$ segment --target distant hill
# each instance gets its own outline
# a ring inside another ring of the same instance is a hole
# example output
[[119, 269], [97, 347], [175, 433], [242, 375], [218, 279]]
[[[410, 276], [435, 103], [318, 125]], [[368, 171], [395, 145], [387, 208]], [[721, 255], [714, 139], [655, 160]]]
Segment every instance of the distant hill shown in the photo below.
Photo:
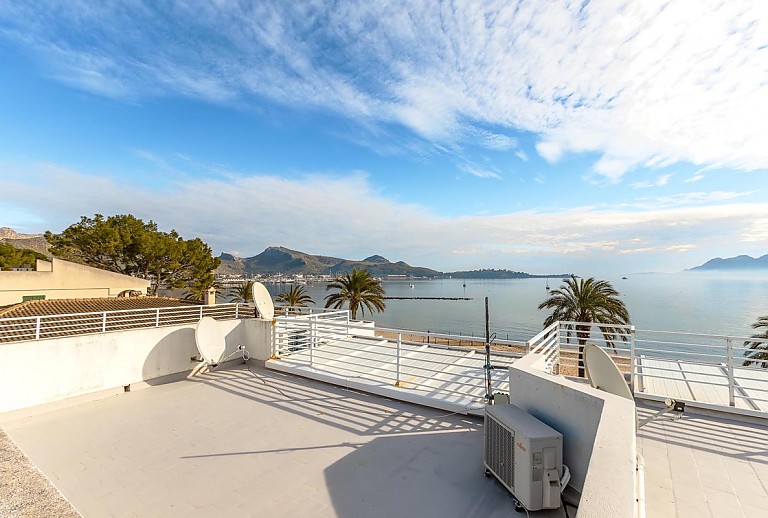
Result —
[[21, 234], [8, 227], [0, 227], [0, 242], [9, 244], [15, 248], [32, 250], [50, 257], [49, 249], [49, 245], [42, 234]]
[[514, 279], [537, 278], [566, 278], [572, 274], [553, 274], [539, 275], [503, 269], [480, 269], [482, 270], [460, 271], [447, 273], [444, 275], [449, 275], [455, 278], [472, 279]]
[[231, 274], [304, 274], [317, 275], [333, 273], [335, 275], [355, 269], [367, 269], [373, 276], [400, 275], [405, 275], [417, 277], [435, 277], [442, 273], [428, 268], [412, 266], [402, 261], [394, 263], [379, 255], [374, 255], [359, 261], [319, 255], [313, 255], [281, 247], [269, 247], [261, 253], [255, 256], [247, 258], [239, 258], [230, 254], [224, 253], [220, 255], [221, 264], [216, 273]]
[[701, 271], [724, 270], [754, 270], [763, 269], [768, 270], [768, 253], [758, 258], [754, 258], [750, 256], [744, 255], [728, 258], [714, 258], [699, 266], [691, 268], [685, 271]]

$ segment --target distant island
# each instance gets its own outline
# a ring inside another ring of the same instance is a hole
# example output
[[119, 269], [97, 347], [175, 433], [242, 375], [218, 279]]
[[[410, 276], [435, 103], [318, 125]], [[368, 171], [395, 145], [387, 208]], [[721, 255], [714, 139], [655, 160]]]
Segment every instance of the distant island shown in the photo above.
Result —
[[538, 278], [551, 278], [556, 279], [570, 277], [571, 274], [547, 274], [545, 275], [531, 274], [525, 272], [513, 271], [505, 269], [479, 269], [481, 270], [461, 271], [446, 273], [445, 276], [450, 276], [455, 278], [472, 279], [515, 279]]
[[768, 254], [756, 258], [746, 255], [741, 255], [729, 258], [714, 258], [701, 265], [685, 270], [688, 271], [702, 271], [745, 270], [768, 270]]
[[567, 277], [571, 274], [532, 275], [528, 273], [503, 269], [482, 269], [469, 271], [443, 272], [425, 267], [413, 266], [403, 261], [392, 262], [381, 255], [373, 255], [361, 260], [350, 260], [336, 257], [310, 254], [278, 246], [270, 246], [259, 254], [252, 257], [240, 258], [228, 253], [220, 254], [221, 263], [216, 273], [222, 275], [239, 275], [243, 276], [284, 274], [285, 275], [310, 275], [314, 276], [325, 275], [337, 276], [354, 268], [367, 270], [375, 277], [401, 276], [409, 278], [444, 278], [448, 277], [468, 279], [514, 279], [537, 278], [558, 278]]

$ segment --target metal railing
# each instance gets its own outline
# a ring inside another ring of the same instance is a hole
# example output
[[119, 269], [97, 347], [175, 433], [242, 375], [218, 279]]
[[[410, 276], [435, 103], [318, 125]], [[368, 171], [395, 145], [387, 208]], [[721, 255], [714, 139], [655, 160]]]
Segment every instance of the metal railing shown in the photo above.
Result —
[[[350, 321], [348, 311], [276, 317], [273, 338], [273, 353], [275, 357], [300, 365], [335, 373], [341, 376], [380, 382], [427, 393], [451, 397], [460, 396], [481, 402], [485, 394], [484, 359], [482, 352], [465, 346], [459, 347], [457, 343], [473, 343], [477, 348], [485, 344], [482, 338], [468, 336], [373, 327], [373, 322]], [[511, 347], [509, 352], [493, 351], [492, 358], [495, 363], [505, 366], [525, 354], [526, 342], [499, 340], [495, 345]], [[494, 384], [507, 380], [506, 369], [491, 370]]]
[[537, 353], [541, 354], [546, 358], [548, 371], [559, 375], [560, 369], [560, 353], [559, 322], [556, 322], [547, 327], [526, 343], [526, 353]]
[[768, 413], [768, 360], [752, 359], [746, 355], [754, 352], [745, 343], [768, 344], [768, 340], [745, 337], [637, 329], [633, 326], [560, 321], [545, 329], [529, 342], [529, 352], [539, 352], [558, 360], [552, 364], [559, 366], [559, 372], [566, 375], [579, 375], [581, 348], [587, 343], [598, 345], [609, 354], [619, 369], [625, 376], [636, 395], [663, 398], [669, 397], [707, 405], [732, 407]]
[[352, 326], [350, 326], [349, 311], [345, 310], [323, 310], [319, 311], [314, 308], [285, 308], [284, 314], [275, 317], [272, 338], [272, 346], [273, 356], [278, 356], [304, 350], [309, 350], [311, 355], [317, 345], [349, 336]]
[[196, 323], [203, 317], [211, 317], [215, 319], [235, 319], [253, 317], [254, 313], [253, 307], [243, 303], [227, 303], [229, 304], [180, 306], [83, 313], [63, 314], [0, 319], [0, 343], [26, 341], [138, 329]]

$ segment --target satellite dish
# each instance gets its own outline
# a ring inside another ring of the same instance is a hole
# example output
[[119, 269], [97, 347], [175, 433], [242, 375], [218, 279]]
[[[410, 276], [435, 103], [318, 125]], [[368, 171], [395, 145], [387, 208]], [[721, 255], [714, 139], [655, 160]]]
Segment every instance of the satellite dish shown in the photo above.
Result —
[[259, 314], [263, 319], [272, 320], [274, 316], [274, 305], [271, 296], [266, 288], [262, 283], [254, 282], [252, 286], [252, 297]]
[[587, 344], [584, 349], [584, 360], [586, 373], [592, 387], [605, 391], [619, 396], [634, 401], [633, 396], [622, 374], [608, 354], [599, 347], [593, 344]]
[[201, 357], [210, 365], [215, 366], [219, 363], [225, 351], [226, 347], [225, 338], [217, 322], [212, 317], [203, 317], [198, 323], [195, 334], [196, 344]]

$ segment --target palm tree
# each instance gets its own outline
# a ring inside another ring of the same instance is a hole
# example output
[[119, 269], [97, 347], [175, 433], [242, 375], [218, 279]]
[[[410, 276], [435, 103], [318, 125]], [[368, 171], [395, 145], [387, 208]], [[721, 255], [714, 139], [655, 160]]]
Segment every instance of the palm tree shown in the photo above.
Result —
[[[606, 341], [611, 347], [617, 335], [612, 328], [599, 326], [599, 324], [609, 324], [630, 325], [630, 319], [628, 311], [624, 303], [620, 300], [618, 291], [608, 282], [591, 278], [577, 280], [573, 274], [569, 279], [565, 279], [560, 288], [551, 290], [547, 299], [539, 305], [538, 309], [554, 309], [552, 313], [544, 322], [544, 328], [558, 321], [574, 321], [588, 324], [576, 324], [576, 334], [579, 346], [578, 361], [578, 375], [584, 377], [583, 353], [586, 342], [590, 335], [591, 322], [597, 324]], [[620, 334], [622, 340], [626, 340], [626, 336]]]
[[248, 303], [253, 301], [252, 286], [253, 288], [254, 281], [245, 281], [229, 289], [229, 294], [233, 301], [236, 302]]
[[287, 292], [280, 293], [275, 297], [275, 301], [285, 304], [290, 307], [306, 307], [308, 303], [315, 303], [313, 299], [307, 294], [304, 286], [292, 284]]
[[[743, 345], [751, 349], [743, 354], [748, 358], [743, 363], [744, 366], [749, 366], [754, 364], [758, 364], [763, 368], [768, 368], [768, 342], [762, 341], [745, 341]], [[750, 338], [768, 340], [768, 315], [757, 318], [759, 319], [752, 325], [753, 329], [757, 329], [764, 328], [765, 330], [760, 333], [753, 334]]]
[[215, 297], [218, 298], [220, 297], [219, 289], [220, 285], [211, 279], [205, 280], [206, 279], [193, 282], [186, 287], [183, 293], [183, 297], [188, 300], [203, 301], [207, 292], [211, 288], [217, 289]]
[[352, 272], [347, 272], [327, 285], [326, 290], [336, 289], [340, 290], [325, 297], [326, 302], [325, 307], [341, 308], [344, 304], [348, 304], [352, 319], [356, 320], [358, 308], [361, 312], [361, 316], [365, 315], [366, 308], [371, 313], [384, 310], [386, 305], [383, 299], [384, 291], [380, 281], [373, 278], [368, 270], [358, 270], [353, 268]]

